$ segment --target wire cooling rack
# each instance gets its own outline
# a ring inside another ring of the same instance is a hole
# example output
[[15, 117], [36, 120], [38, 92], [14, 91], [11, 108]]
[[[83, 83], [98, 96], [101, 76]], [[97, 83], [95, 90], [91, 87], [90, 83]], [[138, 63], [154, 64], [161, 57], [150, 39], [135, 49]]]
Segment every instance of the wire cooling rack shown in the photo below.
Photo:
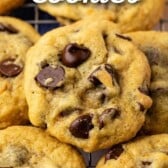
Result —
[[[27, 0], [27, 2], [23, 7], [12, 12], [11, 15], [22, 19], [28, 22], [33, 25], [40, 34], [43, 34], [48, 31], [54, 28], [59, 27], [59, 23], [57, 22], [56, 22], [55, 18], [54, 18], [47, 14], [43, 12], [38, 9], [36, 4], [31, 0]], [[95, 168], [95, 166], [98, 160], [106, 151], [107, 150], [102, 150], [104, 151], [100, 151], [92, 153], [86, 153], [82, 151], [80, 152], [82, 153], [84, 157], [88, 168]], [[168, 0], [166, 0], [166, 3], [165, 12], [162, 18], [159, 23], [155, 28], [155, 30], [168, 31]]]

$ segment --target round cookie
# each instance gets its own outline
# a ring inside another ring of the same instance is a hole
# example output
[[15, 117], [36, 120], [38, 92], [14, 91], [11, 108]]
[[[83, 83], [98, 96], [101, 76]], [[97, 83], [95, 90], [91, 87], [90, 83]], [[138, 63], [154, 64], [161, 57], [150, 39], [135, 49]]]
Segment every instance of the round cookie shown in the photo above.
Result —
[[25, 0], [1, 0], [0, 3], [0, 15], [3, 15], [16, 8], [22, 5], [23, 5]]
[[111, 149], [98, 163], [96, 167], [97, 168], [167, 168], [168, 166], [168, 154], [167, 156], [168, 148], [168, 135], [166, 134], [162, 134], [158, 135], [155, 135], [147, 137], [142, 137], [126, 144], [116, 146], [112, 148]]
[[55, 4], [47, 3], [43, 3], [39, 5], [40, 9], [47, 12], [58, 19], [61, 23], [66, 24], [79, 20], [92, 15], [96, 15], [92, 19], [94, 20], [92, 21], [99, 19], [96, 17], [100, 16], [104, 16], [107, 19], [119, 24], [120, 29], [124, 32], [128, 32], [138, 30], [144, 30], [153, 28], [154, 26], [159, 20], [163, 12], [164, 6], [164, 0], [141, 0], [135, 4], [131, 4], [127, 2], [120, 4], [115, 4], [111, 2], [104, 4], [81, 4], [80, 2], [76, 4], [72, 4], [64, 3], [63, 2]]
[[56, 137], [61, 141], [72, 144], [88, 152], [108, 147], [115, 144], [125, 141], [133, 137], [144, 123], [145, 115], [146, 110], [151, 106], [152, 100], [147, 94], [150, 77], [150, 69], [146, 57], [131, 43], [127, 37], [120, 35], [116, 29], [115, 25], [108, 21], [97, 22], [93, 22], [89, 20], [85, 20], [74, 24], [53, 30], [42, 37], [28, 52], [25, 73], [25, 92], [29, 107], [29, 116], [32, 123], [37, 126], [47, 127], [50, 134]]
[[39, 39], [39, 34], [27, 23], [23, 21], [13, 18], [0, 16], [0, 21], [0, 76], [0, 129], [4, 128], [10, 125], [24, 124], [28, 122], [28, 117], [27, 113], [28, 109], [23, 89], [23, 74], [25, 62], [26, 53], [29, 48], [33, 45], [33, 43]]
[[151, 83], [150, 88], [150, 95], [153, 99], [153, 103], [152, 107], [148, 110], [145, 124], [143, 128], [143, 131], [148, 134], [167, 133], [168, 133], [168, 101], [168, 66], [167, 68], [168, 62], [168, 33], [166, 32], [161, 32], [149, 31], [147, 32], [137, 32], [128, 34], [128, 36], [132, 38], [133, 42], [145, 53], [149, 61], [152, 71]]
[[12, 126], [14, 127], [9, 127], [3, 130], [0, 130], [0, 167], [24, 168], [28, 168], [32, 167], [39, 168], [84, 168], [86, 167], [84, 163], [83, 159], [80, 155], [75, 149], [70, 146], [67, 145], [60, 142], [54, 138], [49, 136], [47, 133], [42, 130], [38, 128], [31, 127], [25, 126]]

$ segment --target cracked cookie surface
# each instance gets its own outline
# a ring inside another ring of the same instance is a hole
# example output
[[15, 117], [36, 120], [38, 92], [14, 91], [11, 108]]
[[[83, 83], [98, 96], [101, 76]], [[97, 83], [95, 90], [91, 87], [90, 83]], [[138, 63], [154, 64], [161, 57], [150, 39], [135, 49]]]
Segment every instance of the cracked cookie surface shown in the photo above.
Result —
[[107, 21], [102, 21], [101, 26], [98, 21], [93, 23], [89, 20], [85, 20], [65, 27], [59, 28], [48, 33], [41, 38], [35, 46], [30, 49], [27, 55], [27, 64], [25, 74], [25, 90], [26, 96], [29, 106], [29, 114], [31, 122], [37, 126], [47, 127], [50, 134], [56, 137], [61, 141], [72, 144], [86, 151], [93, 151], [107, 147], [127, 140], [133, 138], [144, 122], [146, 110], [151, 106], [152, 101], [147, 94], [150, 77], [150, 69], [146, 58], [143, 53], [138, 50], [130, 41], [130, 39], [119, 34], [115, 25]]
[[76, 4], [70, 4], [61, 2], [61, 3], [54, 4], [48, 3], [44, 3], [39, 5], [40, 9], [47, 12], [53, 16], [56, 17], [59, 22], [63, 24], [69, 24], [76, 21], [92, 15], [95, 16], [91, 19], [94, 20], [98, 20], [99, 15], [100, 17], [100, 22], [102, 16], [118, 24], [122, 32], [128, 32], [138, 30], [145, 30], [153, 28], [154, 26], [159, 20], [163, 12], [164, 6], [164, 0], [142, 0], [134, 4], [130, 4], [127, 2], [120, 4], [115, 4], [110, 2], [105, 4], [81, 4], [80, 2]]
[[0, 17], [0, 47], [1, 45], [0, 52], [0, 129], [6, 127], [10, 125], [24, 124], [28, 122], [28, 117], [27, 113], [28, 109], [23, 89], [23, 74], [27, 50], [32, 46], [34, 42], [38, 40], [39, 34], [28, 24], [23, 21], [14, 18], [8, 17]]
[[146, 31], [148, 32], [137, 32], [128, 34], [129, 37], [132, 38], [133, 42], [145, 53], [149, 61], [151, 68], [152, 73], [151, 80], [151, 84], [149, 88], [150, 92], [150, 96], [151, 96], [153, 100], [153, 104], [151, 108], [148, 111], [146, 116], [146, 120], [145, 124], [143, 128], [144, 133], [150, 134], [167, 133], [168, 133], [168, 103], [167, 105], [168, 97], [168, 45], [168, 33], [164, 32]]
[[168, 167], [168, 154], [167, 156], [168, 150], [168, 135], [166, 134], [159, 134], [161, 135], [156, 135], [144, 137], [142, 137], [126, 144], [119, 145], [112, 148], [110, 150], [105, 156], [101, 158], [96, 167], [97, 168], [154, 168], [164, 168]]
[[3, 130], [0, 130], [0, 167], [7, 168], [7, 167], [18, 168], [85, 168], [85, 165], [82, 156], [72, 147], [67, 145], [60, 142], [56, 139], [48, 135], [45, 131], [38, 128], [25, 126], [12, 126], [14, 127], [9, 127]]

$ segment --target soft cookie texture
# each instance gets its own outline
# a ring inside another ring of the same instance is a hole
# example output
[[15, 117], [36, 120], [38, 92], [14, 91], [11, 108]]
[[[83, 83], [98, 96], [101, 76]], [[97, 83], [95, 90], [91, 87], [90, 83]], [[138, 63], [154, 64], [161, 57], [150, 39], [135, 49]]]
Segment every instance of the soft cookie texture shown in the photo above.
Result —
[[56, 139], [52, 137], [50, 137], [47, 133], [42, 130], [38, 128], [31, 127], [25, 126], [13, 126], [0, 131], [0, 167], [7, 168], [11, 167], [14, 168], [84, 168], [86, 167], [84, 163], [83, 159], [80, 155], [75, 149], [70, 146], [67, 145], [60, 142]]
[[28, 109], [24, 94], [23, 85], [23, 73], [25, 64], [26, 54], [27, 50], [32, 46], [34, 42], [38, 40], [39, 34], [28, 24], [23, 21], [14, 18], [6, 17], [0, 17], [0, 74], [0, 129], [6, 127], [10, 125], [23, 124], [27, 123], [28, 119], [27, 113]]
[[98, 163], [99, 164], [95, 167], [98, 168], [167, 168], [168, 166], [168, 154], [167, 156], [168, 150], [168, 134], [161, 134], [159, 135], [155, 135], [147, 137], [142, 137], [126, 144], [114, 146]]
[[141, 0], [135, 4], [130, 4], [127, 2], [120, 4], [115, 4], [111, 2], [104, 4], [82, 4], [80, 2], [76, 4], [70, 4], [61, 2], [56, 4], [47, 3], [43, 3], [39, 5], [40, 9], [47, 12], [57, 18], [57, 20], [61, 22], [63, 24], [68, 24], [75, 21], [80, 20], [86, 17], [93, 15], [95, 15], [96, 16], [92, 18], [93, 22], [98, 19], [98, 16], [103, 16], [109, 20], [110, 20], [118, 24], [119, 24], [120, 29], [124, 32], [126, 32], [138, 30], [144, 30], [153, 28], [153, 27], [159, 20], [162, 14], [164, 7], [164, 0]]
[[93, 22], [89, 20], [85, 20], [74, 24], [53, 30], [42, 37], [29, 51], [27, 55], [27, 61], [25, 75], [25, 90], [27, 99], [29, 106], [29, 116], [32, 123], [37, 126], [47, 127], [50, 134], [56, 137], [61, 141], [72, 144], [89, 152], [108, 147], [132, 138], [142, 126], [144, 122], [146, 110], [151, 106], [152, 101], [148, 95], [148, 89], [150, 78], [150, 68], [146, 58], [143, 53], [138, 50], [130, 41], [127, 37], [120, 35], [116, 29], [115, 25], [107, 21], [97, 22]]
[[148, 110], [145, 124], [143, 128], [143, 132], [148, 134], [167, 133], [168, 133], [168, 33], [164, 32], [146, 31], [148, 32], [137, 32], [128, 34], [128, 36], [132, 38], [133, 42], [145, 53], [149, 61], [152, 71], [151, 84], [149, 88], [150, 90], [150, 94], [153, 100], [153, 104], [151, 108]]
[[2, 15], [6, 14], [12, 10], [22, 5], [23, 5], [23, 4], [25, 0], [1, 0], [0, 3], [0, 15]]

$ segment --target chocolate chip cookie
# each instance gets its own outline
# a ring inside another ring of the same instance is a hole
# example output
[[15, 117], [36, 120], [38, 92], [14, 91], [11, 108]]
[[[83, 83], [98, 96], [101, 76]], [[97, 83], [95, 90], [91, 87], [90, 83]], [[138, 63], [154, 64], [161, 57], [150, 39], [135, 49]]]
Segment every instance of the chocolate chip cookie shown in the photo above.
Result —
[[6, 14], [10, 11], [22, 5], [23, 5], [25, 0], [1, 0], [0, 3], [0, 15], [2, 15]]
[[6, 127], [10, 125], [21, 124], [27, 123], [28, 119], [27, 112], [28, 109], [24, 94], [23, 87], [23, 74], [25, 63], [25, 56], [27, 51], [39, 37], [39, 34], [28, 24], [23, 21], [14, 18], [6, 17], [0, 17], [0, 74], [0, 129]]
[[112, 147], [110, 151], [99, 161], [97, 166], [95, 167], [98, 168], [167, 168], [168, 166], [168, 154], [167, 156], [168, 150], [168, 134], [161, 134], [159, 135], [155, 135], [147, 137], [142, 137], [132, 142], [126, 143], [128, 144], [119, 145]]
[[53, 30], [42, 37], [35, 46], [30, 49], [27, 55], [27, 64], [25, 74], [25, 87], [26, 95], [29, 106], [29, 114], [31, 122], [37, 126], [47, 127], [50, 134], [56, 137], [61, 141], [72, 144], [88, 152], [93, 151], [111, 146], [129, 139], [134, 136], [144, 123], [145, 115], [146, 110], [151, 106], [152, 101], [148, 94], [148, 89], [150, 78], [150, 67], [144, 54], [140, 51], [131, 43], [129, 38], [119, 34], [114, 25], [110, 21], [94, 22], [87, 20], [86, 20], [67, 26]]
[[118, 24], [122, 31], [125, 32], [133, 31], [138, 30], [144, 30], [153, 28], [153, 27], [159, 20], [162, 14], [164, 6], [164, 0], [141, 0], [134, 4], [131, 4], [127, 2], [119, 4], [115, 4], [111, 2], [104, 4], [92, 4], [86, 3], [88, 4], [82, 4], [82, 2], [78, 2], [77, 4], [70, 4], [61, 2], [56, 4], [46, 3], [40, 4], [39, 7], [42, 10], [47, 12], [53, 16], [57, 18], [57, 20], [61, 22], [63, 24], [68, 24], [92, 15], [96, 16], [92, 18], [93, 22], [98, 19], [98, 16], [103, 16], [109, 20], [110, 20]]
[[164, 32], [160, 32], [150, 31], [148, 32], [140, 32], [130, 33], [129, 35], [132, 39], [134, 43], [138, 45], [138, 46], [146, 55], [149, 61], [152, 71], [151, 84], [149, 88], [151, 97], [152, 97], [153, 101], [153, 106], [148, 110], [145, 124], [143, 128], [144, 132], [150, 134], [164, 133], [168, 133], [168, 102], [167, 104], [168, 96], [168, 39], [168, 33]]
[[52, 137], [50, 137], [47, 133], [42, 130], [38, 128], [31, 127], [25, 126], [13, 126], [0, 131], [0, 167], [7, 168], [34, 168], [84, 168], [86, 167], [84, 163], [83, 159], [80, 155], [75, 149], [70, 146], [67, 145], [60, 142], [56, 139]]

